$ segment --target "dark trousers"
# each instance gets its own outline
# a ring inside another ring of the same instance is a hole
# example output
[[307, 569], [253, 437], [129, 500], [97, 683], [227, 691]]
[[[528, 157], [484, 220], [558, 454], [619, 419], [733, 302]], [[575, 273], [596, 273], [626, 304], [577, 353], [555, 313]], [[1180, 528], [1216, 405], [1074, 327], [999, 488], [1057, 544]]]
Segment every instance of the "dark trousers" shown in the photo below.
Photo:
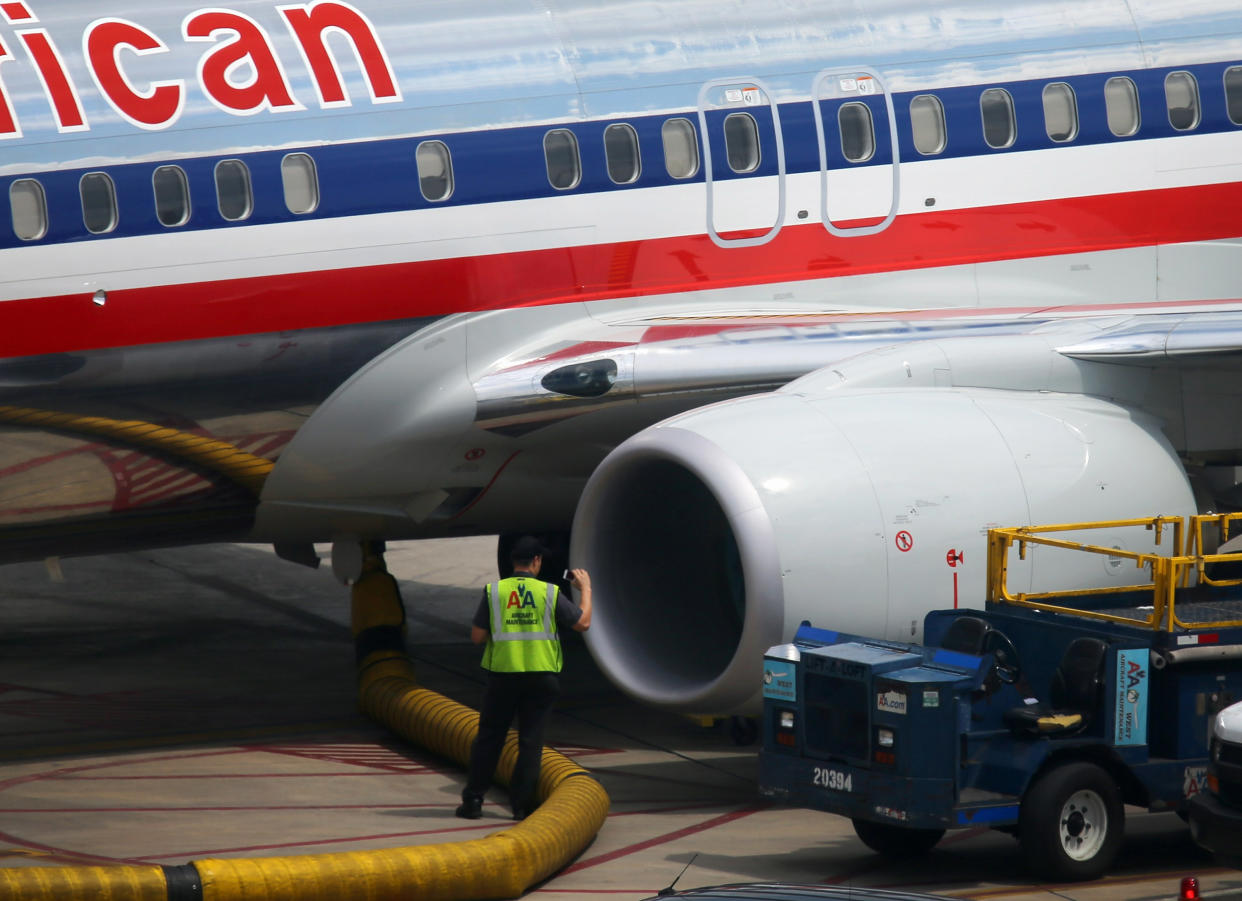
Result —
[[514, 808], [529, 812], [534, 809], [546, 723], [560, 689], [558, 675], [552, 672], [506, 673], [490, 672], [480, 713], [479, 731], [471, 749], [468, 779], [462, 794], [463, 798], [482, 798], [491, 783], [509, 727], [516, 714], [518, 724], [518, 755], [510, 784], [510, 799]]

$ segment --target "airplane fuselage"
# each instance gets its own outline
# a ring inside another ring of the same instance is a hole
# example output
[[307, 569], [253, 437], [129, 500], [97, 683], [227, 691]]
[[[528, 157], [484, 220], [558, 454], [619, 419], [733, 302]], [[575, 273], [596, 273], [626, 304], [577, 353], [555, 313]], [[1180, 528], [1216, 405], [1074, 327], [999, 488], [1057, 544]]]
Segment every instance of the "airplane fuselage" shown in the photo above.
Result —
[[[90, 3], [0, 2], [0, 178], [11, 212], [0, 241], [0, 557], [15, 558], [171, 541], [237, 538], [303, 542], [347, 535], [407, 537], [567, 526], [583, 482], [610, 447], [643, 426], [701, 403], [772, 388], [872, 344], [1093, 313], [1229, 309], [1237, 303], [1242, 175], [1242, 21], [1231, 4], [1026, 3], [1005, 13], [990, 5], [795, 3], [729, 8], [692, 0], [664, 8], [627, 4], [236, 2], [224, 7], [140, 3], [115, 16]], [[223, 472], [65, 420], [36, 422], [28, 411], [149, 423], [218, 440], [276, 464], [260, 498]], [[589, 363], [603, 352], [634, 353], [634, 403], [540, 387], [558, 360]], [[816, 337], [737, 376], [745, 354], [724, 352], [707, 377], [701, 353], [713, 341], [749, 343], [763, 326]], [[375, 425], [371, 437], [350, 417], [315, 417], [331, 397]], [[870, 318], [881, 321], [864, 341], [824, 330]], [[425, 346], [425, 366], [403, 352]]]

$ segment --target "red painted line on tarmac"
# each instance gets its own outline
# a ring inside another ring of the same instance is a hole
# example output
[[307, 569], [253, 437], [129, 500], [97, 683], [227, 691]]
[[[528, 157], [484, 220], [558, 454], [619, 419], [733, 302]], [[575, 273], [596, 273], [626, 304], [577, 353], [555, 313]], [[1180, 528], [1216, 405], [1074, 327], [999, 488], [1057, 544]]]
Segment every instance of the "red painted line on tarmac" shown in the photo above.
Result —
[[[54, 729], [32, 729], [24, 731], [10, 731], [6, 730], [4, 734], [8, 739], [19, 738], [28, 738], [38, 736], [58, 736], [70, 734], [75, 735], [80, 735], [81, 728], [66, 727]], [[12, 714], [11, 711], [0, 710], [1, 713]]]
[[57, 461], [71, 456], [90, 451], [91, 445], [68, 449], [38, 458], [34, 458], [5, 468], [0, 469], [0, 478], [4, 478], [22, 473], [41, 465]]
[[764, 804], [735, 811], [707, 820], [702, 823], [687, 827], [592, 858], [576, 863], [562, 871], [562, 875], [568, 874], [616, 860], [647, 849], [733, 822], [768, 809], [769, 805]]
[[39, 695], [45, 695], [60, 698], [68, 698], [91, 697], [79, 695], [69, 692], [60, 691], [34, 686], [30, 686], [13, 683], [3, 683], [4, 690], [14, 690]]
[[199, 483], [210, 484], [200, 472], [150, 459], [135, 453], [123, 458], [117, 458], [116, 463], [118, 470], [113, 476], [118, 476], [123, 471], [123, 491], [119, 485], [113, 504], [117, 510], [123, 510], [135, 505], [152, 504], [185, 492]]
[[413, 804], [281, 805], [219, 806], [166, 806], [150, 807], [130, 806], [108, 807], [51, 807], [29, 808], [0, 807], [0, 814], [77, 814], [155, 812], [216, 812], [358, 810], [416, 809], [443, 809], [444, 803]]
[[652, 800], [628, 800], [624, 802], [627, 806], [639, 804], [647, 804], [653, 806], [619, 811], [614, 809], [610, 816], [630, 816], [651, 815], [699, 811], [721, 807], [720, 802], [698, 802], [694, 803], [686, 802], [671, 804], [660, 799]]
[[554, 894], [571, 895], [575, 897], [590, 895], [627, 895], [640, 894], [654, 896], [658, 894], [658, 889], [643, 888], [621, 889], [587, 889], [583, 888], [573, 889], [553, 889], [538, 889], [528, 894]]
[[395, 750], [382, 745], [359, 743], [317, 745], [287, 745], [253, 746], [257, 750], [302, 759], [364, 767], [402, 775], [415, 775], [429, 773], [429, 767]]
[[[54, 774], [49, 774], [48, 778], [60, 778], [64, 781], [136, 781], [230, 779], [264, 779], [329, 777], [333, 778], [350, 777], [390, 777], [396, 775], [418, 775], [409, 771], [393, 772], [389, 771], [369, 772], [351, 772], [274, 773], [214, 773], [192, 774], [136, 775], [104, 776], [75, 776], [59, 777]], [[129, 765], [124, 762], [119, 762], [113, 765]]]
[[[197, 758], [233, 755], [247, 752], [247, 749], [233, 749], [207, 751], [190, 754], [169, 754], [145, 758], [112, 760], [105, 762], [33, 773], [0, 781], [0, 792], [12, 786], [50, 779], [60, 779], [65, 781], [84, 780], [93, 777], [80, 777], [73, 774], [111, 767], [127, 766], [172, 760], [185, 760]], [[117, 778], [153, 778], [151, 777], [113, 777]]]
[[61, 859], [76, 863], [101, 863], [143, 865], [148, 863], [142, 860], [110, 857], [74, 851], [31, 841], [5, 832], [0, 832], [0, 841], [16, 845], [31, 850], [42, 851]]
[[[242, 853], [290, 848], [300, 848], [415, 837], [430, 835], [446, 835], [456, 833], [471, 832], [512, 826], [513, 822], [506, 817], [504, 820], [495, 820], [471, 826], [388, 833], [361, 835], [352, 837], [307, 839], [301, 841], [201, 850], [153, 855], [147, 861], [193, 859], [224, 854]], [[421, 805], [410, 804], [410, 809]], [[449, 809], [440, 804], [441, 809]]]
[[[20, 859], [35, 862], [33, 866], [46, 866], [51, 864], [71, 866], [92, 865], [99, 866], [99, 861], [88, 860], [84, 861], [77, 856], [61, 854], [26, 847], [18, 849], [12, 849], [4, 853], [0, 853], [0, 859]], [[104, 863], [109, 864], [116, 863], [109, 859]]]
[[[82, 445], [28, 460], [0, 470], [0, 478], [15, 475], [74, 456], [92, 454], [108, 469], [114, 480], [114, 495], [110, 498], [67, 504], [58, 504], [12, 509], [10, 513], [24, 515], [93, 510], [121, 510], [181, 498], [210, 483], [209, 477], [189, 464], [168, 462], [141, 451], [122, 452], [105, 443], [90, 441]], [[294, 430], [281, 430], [271, 433], [259, 433], [232, 438], [213, 435], [194, 422], [176, 424], [184, 431], [209, 437], [217, 437], [253, 454], [270, 458], [291, 441]], [[86, 441], [84, 436], [75, 434], [76, 438]]]
[[[131, 781], [185, 779], [295, 778], [322, 777], [393, 776], [391, 771], [366, 772], [266, 773], [242, 773], [115, 775], [84, 775], [101, 769], [253, 753], [271, 749], [245, 746], [192, 753], [176, 753], [137, 758], [125, 758], [29, 774], [0, 781], [0, 791], [20, 785], [40, 781]], [[360, 842], [397, 837], [414, 836], [494, 828], [500, 824], [493, 822], [475, 826], [340, 838], [322, 838], [306, 841], [163, 855], [138, 859], [118, 858], [81, 852], [26, 840], [18, 836], [0, 832], [0, 841], [31, 850], [45, 852], [51, 860], [76, 864], [110, 863], [115, 864], [150, 865], [155, 861], [172, 859], [178, 861], [216, 854]], [[443, 804], [411, 804], [402, 805], [336, 805], [325, 807], [256, 807], [180, 808], [187, 811], [213, 811], [349, 809], [444, 808]], [[148, 808], [118, 807], [103, 808], [63, 809], [61, 813], [123, 813], [179, 810], [179, 808]], [[0, 813], [54, 813], [58, 811], [45, 808], [37, 810], [0, 808]], [[411, 775], [409, 770], [398, 775]]]
[[[556, 744], [550, 746], [565, 756], [575, 759], [594, 756], [609, 755], [624, 753], [624, 749], [616, 748], [607, 748], [591, 746], [573, 746]], [[564, 712], [558, 705], [557, 712]]]
[[13, 508], [8, 511], [10, 516], [50, 513], [75, 512], [94, 510], [111, 510], [112, 500], [100, 500], [96, 501], [67, 504], [53, 504], [34, 507], [23, 507]]

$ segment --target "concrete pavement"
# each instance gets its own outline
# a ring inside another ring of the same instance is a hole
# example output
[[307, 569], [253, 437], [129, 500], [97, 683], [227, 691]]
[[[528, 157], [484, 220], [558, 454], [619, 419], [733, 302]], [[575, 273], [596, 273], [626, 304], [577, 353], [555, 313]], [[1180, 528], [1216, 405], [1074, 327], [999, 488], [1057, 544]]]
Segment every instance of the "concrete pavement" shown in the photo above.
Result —
[[[347, 590], [319, 572], [281, 561], [264, 550], [230, 545], [166, 550], [0, 568], [0, 867], [110, 862], [176, 864], [208, 856], [266, 856], [454, 841], [510, 826], [503, 792], [493, 792], [482, 820], [468, 823], [452, 816], [464, 775], [453, 766], [406, 746], [356, 713]], [[641, 899], [657, 892], [688, 866], [681, 888], [732, 881], [783, 880], [915, 888], [972, 898], [1172, 899], [1182, 875], [1197, 874], [1209, 895], [1242, 894], [1242, 874], [1217, 866], [1194, 846], [1177, 817], [1131, 811], [1122, 859], [1113, 876], [1085, 886], [1050, 886], [1023, 872], [1015, 841], [992, 832], [953, 832], [926, 858], [895, 867], [877, 858], [855, 838], [848, 821], [818, 813], [768, 807], [756, 797], [754, 748], [737, 748], [726, 730], [637, 706], [603, 680], [579, 640], [568, 641], [564, 694], [549, 731], [554, 745], [595, 772], [612, 798], [612, 814], [593, 844], [566, 871], [530, 892], [532, 897]], [[477, 651], [465, 637], [480, 587], [494, 571], [494, 540], [467, 539], [402, 545], [389, 550], [388, 565], [401, 582], [410, 619], [408, 646], [423, 684], [474, 707], [482, 694]]]

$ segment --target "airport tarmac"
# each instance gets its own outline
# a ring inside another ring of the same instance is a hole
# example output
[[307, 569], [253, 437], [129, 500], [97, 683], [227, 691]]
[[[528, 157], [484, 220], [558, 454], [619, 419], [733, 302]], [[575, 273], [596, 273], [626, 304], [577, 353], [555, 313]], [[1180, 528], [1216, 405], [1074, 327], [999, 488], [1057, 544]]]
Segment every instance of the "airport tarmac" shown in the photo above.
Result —
[[[511, 827], [504, 792], [494, 790], [479, 822], [453, 817], [464, 773], [371, 724], [356, 711], [348, 595], [325, 567], [315, 571], [279, 560], [262, 548], [222, 545], [0, 567], [0, 867], [125, 863], [180, 864], [203, 857], [287, 855], [456, 841]], [[1194, 845], [1177, 817], [1128, 810], [1127, 837], [1116, 872], [1091, 885], [1045, 885], [1023, 871], [1016, 841], [988, 831], [951, 832], [926, 858], [897, 866], [883, 861], [858, 842], [848, 821], [821, 813], [768, 806], [757, 796], [755, 748], [735, 746], [727, 729], [640, 707], [602, 679], [577, 636], [567, 640], [563, 695], [548, 732], [553, 746], [595, 772], [612, 799], [611, 815], [595, 840], [568, 869], [529, 892], [528, 897], [642, 899], [680, 878], [679, 889], [735, 881], [779, 880], [910, 888], [976, 899], [1174, 899], [1183, 875], [1198, 875], [1206, 897], [1242, 897], [1242, 873], [1218, 866]], [[408, 648], [423, 685], [475, 707], [483, 691], [477, 649], [468, 642], [468, 626], [482, 584], [494, 574], [494, 539], [460, 539], [393, 546], [387, 562], [401, 583], [409, 618]]]

